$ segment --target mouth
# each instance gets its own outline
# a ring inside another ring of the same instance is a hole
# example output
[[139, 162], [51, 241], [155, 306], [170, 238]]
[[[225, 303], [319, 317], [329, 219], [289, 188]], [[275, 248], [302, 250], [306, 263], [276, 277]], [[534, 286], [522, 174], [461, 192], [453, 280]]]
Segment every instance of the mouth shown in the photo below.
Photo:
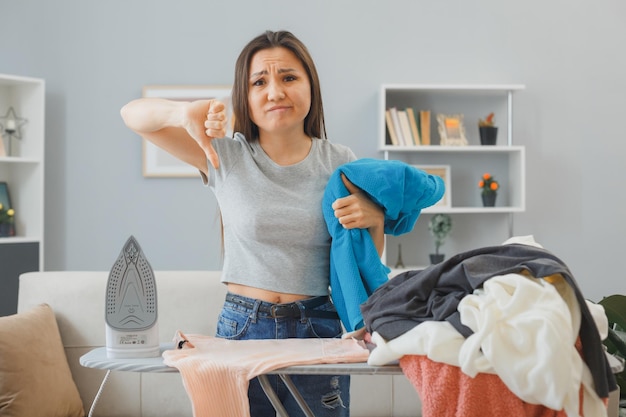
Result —
[[287, 106], [272, 106], [266, 111], [270, 112], [275, 111], [280, 111], [287, 110], [290, 108]]

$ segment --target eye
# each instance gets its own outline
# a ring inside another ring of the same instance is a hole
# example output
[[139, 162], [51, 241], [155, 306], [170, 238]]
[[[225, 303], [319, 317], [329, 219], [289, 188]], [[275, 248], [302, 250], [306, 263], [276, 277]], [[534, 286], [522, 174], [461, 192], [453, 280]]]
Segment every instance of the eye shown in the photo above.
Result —
[[265, 84], [265, 80], [263, 79], [257, 79], [257, 80], [252, 82], [252, 85], [255, 86], [261, 86]]
[[287, 75], [283, 78], [285, 79], [283, 80], [288, 82], [297, 80], [297, 77], [293, 75]]

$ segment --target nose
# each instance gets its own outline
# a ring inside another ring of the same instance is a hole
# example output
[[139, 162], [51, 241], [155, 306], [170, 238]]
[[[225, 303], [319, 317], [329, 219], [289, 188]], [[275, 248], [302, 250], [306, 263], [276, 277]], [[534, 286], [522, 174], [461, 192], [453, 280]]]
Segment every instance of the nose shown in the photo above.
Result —
[[275, 101], [284, 99], [285, 96], [283, 88], [281, 84], [277, 82], [271, 82], [268, 87], [268, 100], [271, 101]]

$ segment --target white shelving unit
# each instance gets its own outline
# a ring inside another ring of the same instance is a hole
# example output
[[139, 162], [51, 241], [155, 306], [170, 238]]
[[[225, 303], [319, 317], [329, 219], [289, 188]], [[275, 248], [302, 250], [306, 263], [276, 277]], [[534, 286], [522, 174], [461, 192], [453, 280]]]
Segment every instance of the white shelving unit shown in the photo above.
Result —
[[[0, 286], [3, 297], [7, 295], [7, 281], [13, 287], [16, 273], [27, 270], [43, 270], [44, 250], [44, 193], [45, 83], [43, 79], [12, 75], [0, 74], [0, 116], [5, 116], [11, 106], [19, 117], [27, 120], [20, 128], [21, 139], [12, 138], [10, 146], [11, 150], [10, 155], [0, 157], [0, 181], [8, 184], [12, 207], [16, 212], [15, 217], [16, 237], [0, 237]], [[2, 129], [6, 151], [9, 151], [9, 138]], [[0, 124], [5, 122], [1, 119]]]
[[[459, 216], [461, 221], [468, 222], [468, 216], [472, 216], [471, 221], [501, 222], [505, 226], [493, 228], [495, 233], [505, 230], [502, 241], [513, 233], [513, 214], [525, 211], [526, 203], [525, 147], [513, 145], [513, 96], [515, 92], [524, 89], [524, 85], [512, 84], [503, 85], [401, 84], [386, 84], [381, 86], [379, 114], [379, 149], [383, 154], [384, 159], [396, 159], [415, 165], [450, 165], [450, 179], [451, 201], [450, 207], [432, 207], [424, 210], [422, 214], [445, 213], [453, 215], [453, 220], [458, 226]], [[400, 110], [411, 107], [416, 111], [431, 110], [431, 144], [423, 146], [404, 146], [392, 145], [386, 128], [385, 111], [393, 106]], [[468, 146], [440, 146], [436, 114], [462, 114]], [[477, 183], [484, 172], [492, 174], [501, 185], [495, 207], [483, 207]], [[479, 139], [478, 120], [486, 117], [490, 112], [495, 112], [495, 121], [499, 129], [497, 145], [493, 146], [482, 146]], [[386, 246], [392, 254], [388, 261], [385, 254], [384, 261], [392, 267], [397, 255], [395, 241], [406, 243], [407, 239], [398, 240], [388, 236]], [[433, 240], [422, 228], [420, 238], [428, 244]], [[471, 241], [456, 245], [467, 249], [475, 247]], [[427, 263], [427, 254], [422, 253], [420, 263]], [[403, 259], [406, 251], [403, 243]], [[428, 222], [421, 218], [418, 222]]]
[[[401, 159], [416, 165], [451, 165], [451, 208], [426, 208], [423, 213], [504, 213], [523, 212], [525, 208], [525, 148], [520, 146], [433, 146], [411, 147], [386, 146], [384, 150], [384, 159]], [[489, 171], [502, 184], [507, 186], [499, 191], [496, 207], [483, 207], [477, 185], [478, 180], [485, 170]], [[482, 172], [480, 167], [489, 167]]]

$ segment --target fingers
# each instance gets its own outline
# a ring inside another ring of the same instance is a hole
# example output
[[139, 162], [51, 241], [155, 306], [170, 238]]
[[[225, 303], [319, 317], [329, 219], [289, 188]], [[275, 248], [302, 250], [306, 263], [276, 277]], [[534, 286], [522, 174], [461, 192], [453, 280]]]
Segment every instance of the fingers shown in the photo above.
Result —
[[226, 109], [225, 104], [217, 100], [211, 100], [206, 111], [206, 116], [204, 122], [204, 132], [206, 138], [199, 137], [197, 140], [204, 152], [209, 162], [215, 169], [219, 169], [219, 157], [211, 143], [212, 139], [217, 138], [221, 138], [226, 136]]
[[[355, 186], [348, 180], [346, 176], [342, 172], [341, 178], [344, 185], [352, 196], [360, 192], [360, 189]], [[332, 208], [335, 210], [341, 209], [343, 207], [349, 206], [352, 199], [349, 199], [348, 197], [340, 198], [336, 200], [332, 205]]]
[[332, 205], [335, 217], [344, 228], [354, 228], [363, 221], [363, 213], [358, 198], [353, 195], [341, 198], [334, 201]]
[[353, 184], [342, 174], [341, 178], [344, 184], [351, 195], [335, 200], [332, 205], [335, 216], [343, 227], [347, 229], [360, 228], [369, 228], [381, 224], [384, 220], [384, 214], [383, 209], [372, 201], [357, 187]]
[[365, 327], [360, 327], [362, 328], [352, 331], [353, 332], [344, 333], [341, 338], [344, 339], [348, 339], [365, 340], [365, 338], [368, 335], [367, 331]]
[[352, 197], [358, 190], [348, 179], [342, 172], [341, 178], [344, 185], [350, 193], [351, 196], [340, 198], [334, 201], [332, 205], [335, 216], [344, 227], [348, 227], [349, 224], [354, 222], [356, 217], [355, 210], [359, 208], [354, 206], [359, 202]]
[[221, 102], [216, 100], [212, 100], [209, 105], [209, 106], [204, 124], [205, 130], [205, 134], [210, 138], [220, 138], [226, 136], [226, 128], [227, 122], [225, 105]]

